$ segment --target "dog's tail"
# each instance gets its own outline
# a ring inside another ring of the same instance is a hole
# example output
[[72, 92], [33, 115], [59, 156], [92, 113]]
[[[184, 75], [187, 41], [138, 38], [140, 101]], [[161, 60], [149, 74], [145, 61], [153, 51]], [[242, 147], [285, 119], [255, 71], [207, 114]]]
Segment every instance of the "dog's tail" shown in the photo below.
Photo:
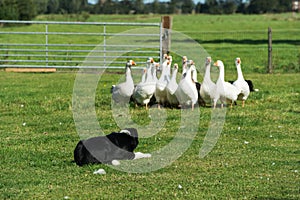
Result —
[[85, 164], [85, 160], [84, 153], [83, 153], [85, 150], [85, 146], [84, 146], [82, 141], [79, 141], [76, 147], [75, 146], [74, 155], [74, 160], [77, 165], [81, 166]]
[[112, 85], [110, 92], [113, 93], [114, 89], [116, 86], [117, 85]]

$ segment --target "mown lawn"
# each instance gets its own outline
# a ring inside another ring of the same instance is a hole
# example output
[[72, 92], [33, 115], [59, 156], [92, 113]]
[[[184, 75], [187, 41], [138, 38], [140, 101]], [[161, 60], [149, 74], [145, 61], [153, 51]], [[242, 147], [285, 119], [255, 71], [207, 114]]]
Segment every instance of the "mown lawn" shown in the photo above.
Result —
[[[8, 73], [1, 71], [0, 82], [1, 162], [1, 173], [0, 190], [2, 199], [61, 199], [65, 198], [76, 199], [228, 199], [300, 199], [299, 188], [300, 181], [299, 170], [300, 166], [299, 151], [299, 115], [300, 111], [299, 104], [300, 94], [298, 74], [276, 74], [272, 75], [252, 73], [246, 74], [260, 91], [252, 94], [247, 101], [245, 109], [238, 106], [227, 110], [226, 119], [221, 136], [211, 152], [204, 158], [199, 158], [199, 151], [201, 147], [209, 125], [211, 116], [211, 108], [200, 108], [199, 127], [196, 135], [189, 149], [178, 159], [166, 167], [153, 172], [143, 173], [126, 173], [107, 166], [92, 166], [78, 167], [72, 162], [73, 156], [73, 149], [80, 138], [76, 130], [72, 112], [72, 95], [76, 73], [64, 72], [51, 74], [17, 73]], [[98, 84], [95, 107], [99, 122], [105, 133], [119, 129], [112, 116], [109, 91], [111, 85], [122, 75], [107, 73], [102, 76]], [[140, 139], [140, 144], [137, 151], [152, 152], [166, 145], [178, 127], [179, 110], [166, 109], [168, 120], [160, 132], [151, 137]], [[132, 107], [132, 117], [136, 123], [147, 125], [149, 117], [145, 109]], [[93, 171], [103, 167], [107, 171], [107, 175], [94, 175]], [[228, 74], [226, 78], [231, 79], [236, 76]]]

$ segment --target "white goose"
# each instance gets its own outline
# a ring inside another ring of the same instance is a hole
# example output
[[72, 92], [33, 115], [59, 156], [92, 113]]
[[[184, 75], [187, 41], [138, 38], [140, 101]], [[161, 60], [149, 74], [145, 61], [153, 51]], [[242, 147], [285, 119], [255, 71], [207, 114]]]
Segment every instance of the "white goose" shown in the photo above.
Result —
[[186, 72], [186, 75], [181, 80], [178, 85], [177, 91], [176, 92], [176, 96], [181, 106], [186, 105], [191, 105], [193, 111], [194, 108], [194, 106], [197, 102], [198, 98], [198, 94], [197, 89], [195, 83], [192, 78], [192, 71], [196, 71], [196, 69], [193, 61], [189, 59], [188, 64], [190, 66]]
[[213, 91], [213, 98], [214, 108], [216, 108], [217, 101], [220, 100], [221, 102], [221, 107], [223, 107], [223, 105], [226, 101], [230, 101], [232, 107], [233, 102], [237, 100], [238, 94], [241, 92], [236, 87], [228, 82], [225, 82], [224, 78], [225, 76], [225, 71], [223, 62], [219, 60], [216, 60], [218, 61], [214, 63], [214, 66], [217, 66], [219, 69], [219, 77], [216, 83], [215, 87]]
[[207, 57], [206, 59], [205, 66], [205, 73], [203, 81], [201, 85], [200, 91], [200, 95], [205, 102], [206, 103], [211, 103], [212, 99], [212, 93], [215, 86], [215, 84], [211, 79], [210, 75], [211, 63], [211, 57]]
[[141, 82], [145, 82], [146, 78], [147, 68], [144, 68], [143, 71], [141, 79]]
[[187, 56], [183, 56], [182, 59], [182, 74], [181, 79], [183, 79], [185, 77], [187, 69], [188, 69], [187, 64], [188, 61]]
[[[171, 69], [172, 60], [173, 60], [171, 55], [168, 56], [169, 64], [169, 68]], [[170, 74], [170, 71], [169, 72]]]
[[196, 83], [197, 82], [198, 83], [197, 75], [197, 71], [194, 63], [192, 60], [192, 66], [191, 64], [192, 68], [191, 66], [192, 80]]
[[[144, 82], [141, 82], [138, 84], [136, 86], [133, 93], [133, 99], [134, 99], [136, 103], [147, 106], [146, 107], [147, 110], [148, 108], [148, 104], [155, 91], [156, 87], [156, 77], [153, 76], [156, 76], [156, 64], [152, 58], [151, 58], [147, 60], [148, 68], [144, 70], [146, 70], [146, 78]], [[153, 70], [153, 75], [152, 73]]]
[[172, 57], [168, 56], [162, 64], [161, 69], [161, 75], [156, 84], [155, 97], [158, 104], [159, 109], [161, 104], [162, 105], [163, 105], [167, 103], [167, 94], [166, 87], [170, 80], [170, 69], [171, 61]]
[[134, 84], [131, 73], [131, 66], [136, 65], [136, 64], [133, 60], [129, 60], [126, 64], [125, 71], [126, 69], [125, 76], [125, 82], [119, 84], [115, 86], [116, 85], [113, 85], [111, 90], [112, 94], [112, 99], [117, 103], [121, 104], [128, 103], [132, 94], [133, 94], [134, 88]]
[[166, 88], [167, 92], [167, 98], [168, 102], [170, 105], [171, 106], [178, 106], [179, 103], [175, 93], [178, 87], [177, 81], [176, 81], [178, 70], [178, 65], [179, 64], [175, 63], [173, 68], [172, 75], [170, 81], [167, 86]]
[[245, 106], [245, 102], [248, 97], [250, 93], [250, 89], [248, 84], [245, 80], [243, 74], [241, 66], [241, 60], [240, 58], [236, 58], [235, 60], [235, 64], [238, 76], [237, 80], [233, 82], [233, 85], [239, 89], [241, 91], [238, 97], [238, 100], [242, 100], [243, 104], [242, 105], [243, 108]]

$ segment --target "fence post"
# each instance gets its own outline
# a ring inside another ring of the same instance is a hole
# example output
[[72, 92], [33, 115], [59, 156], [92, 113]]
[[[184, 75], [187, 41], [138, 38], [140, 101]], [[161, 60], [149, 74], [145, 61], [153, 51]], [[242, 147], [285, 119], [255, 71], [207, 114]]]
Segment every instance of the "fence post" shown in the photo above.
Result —
[[46, 52], [46, 67], [48, 67], [49, 57], [48, 53], [49, 55], [48, 50], [48, 23], [46, 23], [45, 26], [45, 38]]
[[268, 29], [268, 67], [267, 72], [269, 73], [273, 73], [272, 58], [272, 30], [270, 26]]
[[106, 24], [104, 24], [103, 29], [103, 53], [104, 59], [103, 57], [104, 61], [103, 59], [103, 65], [106, 66]]
[[171, 41], [171, 37], [172, 21], [172, 17], [170, 16], [163, 16], [161, 20], [162, 22], [163, 29], [162, 38], [162, 53], [164, 54], [169, 52], [170, 51]]

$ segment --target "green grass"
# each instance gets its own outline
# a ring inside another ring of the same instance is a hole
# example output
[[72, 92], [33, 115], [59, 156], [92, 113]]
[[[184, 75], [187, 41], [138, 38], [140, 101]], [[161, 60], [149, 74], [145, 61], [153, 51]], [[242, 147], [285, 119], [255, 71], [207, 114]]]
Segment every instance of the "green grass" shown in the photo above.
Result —
[[[190, 147], [181, 157], [165, 168], [150, 173], [125, 173], [107, 166], [92, 166], [78, 167], [73, 161], [73, 151], [80, 138], [76, 129], [73, 117], [72, 98], [76, 72], [60, 71], [56, 73], [7, 73], [0, 70], [0, 154], [1, 158], [0, 199], [64, 199], [67, 195], [71, 199], [256, 199], [300, 199], [299, 187], [300, 183], [299, 134], [300, 104], [299, 74], [281, 72], [295, 72], [299, 66], [299, 36], [299, 16], [293, 17], [289, 13], [280, 15], [231, 15], [227, 16], [211, 15], [191, 15], [173, 16], [173, 29], [184, 33], [196, 40], [207, 50], [214, 60], [223, 59], [226, 65], [226, 80], [235, 80], [236, 72], [233, 62], [235, 57], [241, 56], [245, 78], [251, 79], [260, 92], [250, 94], [244, 109], [239, 106], [227, 110], [226, 119], [221, 136], [211, 152], [204, 158], [199, 158], [199, 152], [208, 129], [211, 118], [211, 108], [200, 108], [199, 126], [197, 133]], [[100, 80], [96, 89], [95, 105], [98, 123], [106, 134], [119, 129], [112, 115], [110, 89], [123, 75], [107, 70]], [[167, 145], [179, 128], [180, 110], [166, 109], [167, 120], [160, 132], [150, 138], [141, 138], [137, 151], [153, 152]], [[156, 22], [160, 20], [160, 15], [146, 15], [110, 16], [91, 16], [87, 21], [125, 21]], [[267, 59], [266, 33], [268, 25], [274, 29], [274, 56], [275, 74], [271, 75], [256, 72], [265, 72]], [[151, 121], [149, 113], [142, 108], [131, 107], [130, 112], [133, 121], [141, 126], [147, 126]], [[59, 16], [39, 16], [37, 20], [65, 20]], [[94, 175], [93, 171], [103, 167], [107, 171], [107, 175]], [[9, 27], [8, 30], [30, 30], [33, 26]], [[140, 81], [140, 71], [134, 70], [134, 82]], [[64, 42], [65, 38], [57, 38], [57, 42]], [[81, 43], [80, 37], [71, 42]], [[179, 62], [180, 58], [174, 54], [175, 61]], [[6, 40], [0, 35], [0, 44]], [[86, 43], [95, 43], [92, 38]], [[31, 42], [30, 38], [25, 38], [26, 42]], [[81, 28], [82, 33], [88, 29]], [[203, 80], [200, 73], [198, 79]]]
[[[74, 148], [80, 137], [76, 131], [72, 113], [72, 96], [75, 73], [36, 74], [32, 73], [10, 73], [0, 72], [0, 102], [1, 166], [0, 191], [2, 199], [63, 199], [66, 195], [72, 199], [207, 199], [299, 199], [300, 168], [299, 151], [299, 99], [300, 95], [299, 84], [299, 78], [297, 74], [281, 74], [271, 75], [251, 73], [246, 76], [253, 80], [256, 88], [261, 90], [256, 93], [252, 93], [243, 109], [239, 106], [227, 111], [226, 119], [221, 136], [212, 151], [204, 158], [200, 159], [198, 155], [210, 121], [211, 113], [210, 108], [201, 108], [200, 125], [192, 144], [183, 155], [169, 166], [150, 173], [130, 174], [113, 169], [107, 166], [93, 166], [77, 167], [72, 161]], [[109, 88], [120, 75], [110, 73], [103, 75], [97, 87], [96, 104], [96, 111], [100, 125], [106, 133], [118, 129], [111, 112]], [[167, 109], [168, 120], [161, 131], [153, 137], [141, 139], [138, 151], [151, 152], [166, 145], [178, 128], [179, 110]], [[147, 112], [141, 108], [131, 108], [133, 120], [137, 123], [148, 125], [149, 121]], [[107, 175], [94, 175], [93, 171], [99, 168], [105, 168]], [[227, 79], [234, 76], [227, 75]]]
[[201, 44], [214, 59], [222, 59], [228, 68], [235, 69], [234, 62], [233, 63], [235, 57], [241, 57], [243, 62], [248, 68], [244, 70], [255, 72], [265, 72], [268, 61], [268, 45], [267, 38], [268, 27], [272, 28], [273, 36], [273, 65], [276, 71], [281, 72], [296, 69], [298, 72], [300, 53], [298, 32], [300, 27], [299, 23], [299, 17], [294, 17], [290, 14], [283, 14], [279, 15], [228, 15], [222, 16], [218, 15], [178, 16], [174, 16], [174, 24], [173, 28], [177, 31], [187, 34]]

